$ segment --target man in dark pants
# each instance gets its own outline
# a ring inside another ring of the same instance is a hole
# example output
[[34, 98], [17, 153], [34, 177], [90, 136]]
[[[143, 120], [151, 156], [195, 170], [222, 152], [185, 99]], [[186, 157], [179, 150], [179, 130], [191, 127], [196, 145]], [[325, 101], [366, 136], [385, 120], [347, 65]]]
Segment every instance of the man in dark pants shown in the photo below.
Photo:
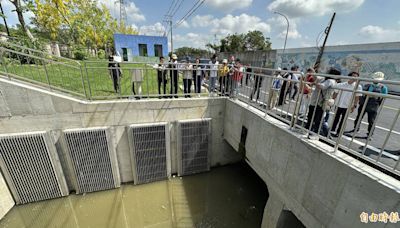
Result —
[[[328, 101], [332, 98], [334, 91], [333, 87], [335, 84], [335, 80], [329, 77], [325, 77], [324, 79], [318, 79], [313, 83], [316, 85], [316, 89], [313, 91], [310, 104], [307, 118], [307, 122], [305, 126], [306, 129], [310, 129], [316, 133], [318, 133], [318, 131], [323, 115], [326, 110], [325, 106], [327, 101]], [[338, 70], [333, 68], [328, 71], [327, 75], [328, 74], [335, 75], [341, 75], [341, 72]], [[315, 110], [315, 115], [313, 119], [313, 117]]]
[[113, 56], [109, 56], [109, 61], [108, 66], [111, 78], [113, 81], [113, 85], [115, 93], [118, 93], [120, 89], [120, 84], [119, 86], [120, 78], [121, 76], [122, 78], [122, 74], [121, 72], [119, 63], [115, 62]]
[[254, 97], [256, 93], [257, 95], [256, 94], [256, 99], [255, 101], [257, 102], [259, 98], [260, 93], [262, 85], [262, 79], [263, 79], [262, 77], [258, 75], [254, 75], [255, 80], [254, 87], [253, 86], [252, 91], [250, 97], [250, 101], [253, 101], [253, 97]]
[[[355, 93], [354, 101], [351, 103], [353, 95], [350, 91], [354, 91], [354, 88], [356, 84], [356, 78], [359, 77], [359, 73], [355, 72], [351, 72], [348, 76], [355, 78], [351, 79], [346, 82], [339, 83], [335, 85], [334, 89], [339, 89], [338, 93], [335, 93], [337, 102], [336, 103], [337, 109], [331, 130], [331, 135], [334, 137], [338, 137], [341, 131], [347, 111], [349, 108], [352, 114], [355, 108], [359, 101], [359, 97], [363, 94], [360, 93]], [[356, 89], [357, 92], [363, 91], [360, 84]]]
[[172, 98], [172, 94], [176, 99], [178, 96], [178, 67], [177, 63], [178, 63], [177, 59], [177, 55], [176, 54], [172, 54], [171, 58], [171, 63], [169, 66], [170, 70], [171, 86], [171, 91], [170, 89], [171, 96]]
[[196, 58], [195, 63], [193, 66], [193, 79], [194, 81], [195, 93], [197, 93], [199, 97], [200, 96], [201, 90], [201, 86], [203, 70], [202, 66], [200, 64], [200, 59], [198, 58]]
[[[372, 137], [373, 133], [373, 125], [376, 119], [377, 113], [380, 106], [383, 102], [383, 98], [379, 97], [370, 96], [366, 105], [363, 113], [362, 111], [363, 107], [368, 96], [364, 96], [360, 99], [358, 111], [356, 119], [354, 123], [354, 129], [350, 131], [346, 132], [347, 133], [359, 132], [360, 128], [361, 122], [366, 112], [368, 115], [368, 131], [367, 136]], [[388, 94], [388, 88], [384, 85], [378, 82], [384, 79], [384, 73], [380, 72], [375, 72], [372, 77], [376, 81], [371, 84], [366, 84], [363, 89], [364, 91], [371, 92], [375, 93]]]
[[164, 96], [166, 93], [167, 75], [167, 71], [164, 69], [166, 68], [164, 62], [164, 58], [162, 55], [159, 59], [160, 61], [158, 65], [157, 71], [158, 83], [158, 91], [160, 96], [161, 94], [161, 87], [163, 87], [163, 92]]

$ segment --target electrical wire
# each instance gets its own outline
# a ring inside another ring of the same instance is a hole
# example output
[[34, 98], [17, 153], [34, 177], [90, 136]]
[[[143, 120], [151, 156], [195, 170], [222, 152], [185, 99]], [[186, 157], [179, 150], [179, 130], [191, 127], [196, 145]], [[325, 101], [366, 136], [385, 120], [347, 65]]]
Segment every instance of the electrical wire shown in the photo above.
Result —
[[175, 28], [179, 26], [193, 14], [205, 1], [206, 0], [198, 0], [193, 6], [174, 26]]

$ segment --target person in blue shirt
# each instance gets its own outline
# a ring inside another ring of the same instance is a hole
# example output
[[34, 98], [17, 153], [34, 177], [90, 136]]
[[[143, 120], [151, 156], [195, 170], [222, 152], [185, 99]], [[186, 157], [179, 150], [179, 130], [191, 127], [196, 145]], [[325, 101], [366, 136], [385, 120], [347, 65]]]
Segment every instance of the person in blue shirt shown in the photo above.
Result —
[[[383, 98], [381, 97], [369, 96], [364, 112], [362, 110], [366, 100], [366, 94], [360, 99], [357, 116], [354, 122], [354, 129], [345, 133], [349, 133], [358, 132], [360, 129], [361, 122], [366, 112], [368, 115], [368, 131], [367, 136], [369, 135], [371, 140], [373, 133], [373, 125], [376, 119], [378, 110], [380, 106], [383, 102]], [[373, 79], [377, 81], [364, 85], [363, 90], [364, 91], [383, 94], [388, 94], [388, 87], [383, 84], [378, 82], [384, 79], [384, 72], [375, 72], [372, 77]], [[354, 109], [357, 105], [356, 103]]]

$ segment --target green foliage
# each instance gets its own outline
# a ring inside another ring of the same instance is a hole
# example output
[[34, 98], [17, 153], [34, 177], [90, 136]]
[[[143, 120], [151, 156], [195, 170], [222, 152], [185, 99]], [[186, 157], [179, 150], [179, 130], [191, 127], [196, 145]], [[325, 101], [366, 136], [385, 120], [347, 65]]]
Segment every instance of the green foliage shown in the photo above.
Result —
[[105, 50], [101, 49], [100, 49], [97, 54], [97, 57], [100, 59], [106, 59], [106, 54]]
[[271, 44], [270, 39], [265, 37], [261, 31], [250, 31], [246, 34], [231, 34], [220, 40], [220, 45], [207, 44], [206, 46], [212, 49], [216, 52], [240, 52], [244, 51], [267, 50], [271, 50]]
[[270, 50], [271, 48], [271, 43], [269, 38], [265, 38], [262, 32], [260, 31], [250, 31], [244, 36], [245, 49], [249, 51], [262, 50]]
[[174, 50], [176, 51], [174, 52], [178, 57], [182, 57], [189, 56], [193, 58], [199, 57], [199, 58], [207, 56], [209, 54], [207, 50], [195, 48], [189, 47], [182, 47]]
[[110, 43], [112, 43], [113, 35], [115, 32], [132, 34], [138, 33], [133, 27], [122, 25], [118, 25], [116, 19], [112, 17], [108, 8], [103, 5], [99, 6], [97, 0], [35, 0], [36, 7], [34, 11], [35, 15], [33, 22], [40, 31], [48, 35], [54, 41], [72, 46], [78, 45], [82, 45], [88, 48], [97, 49], [103, 49]]
[[76, 47], [78, 48], [74, 49], [73, 54], [74, 55], [74, 59], [79, 60], [83, 60], [87, 59], [87, 53], [85, 49], [86, 48], [80, 47]]

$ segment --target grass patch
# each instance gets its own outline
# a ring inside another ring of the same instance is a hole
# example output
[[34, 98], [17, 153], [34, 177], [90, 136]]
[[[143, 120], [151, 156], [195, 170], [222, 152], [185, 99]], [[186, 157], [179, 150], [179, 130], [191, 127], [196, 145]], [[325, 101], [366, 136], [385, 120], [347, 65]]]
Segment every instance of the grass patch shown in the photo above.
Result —
[[[3, 66], [1, 70], [20, 77], [22, 79], [26, 79], [32, 82], [46, 85], [50, 84], [53, 89], [59, 89], [73, 92], [84, 96], [85, 92], [93, 98], [100, 97], [98, 98], [114, 97], [118, 95], [114, 92], [112, 80], [110, 76], [107, 61], [90, 62], [80, 61], [81, 67], [77, 64], [73, 65], [59, 62], [54, 62], [43, 64], [42, 60], [35, 59], [35, 64], [31, 64], [27, 63], [23, 64], [18, 59], [10, 58], [6, 58], [2, 62]], [[144, 75], [144, 80], [142, 83], [142, 96], [153, 95], [158, 94], [158, 88], [157, 71], [146, 64], [121, 63], [122, 76], [120, 85], [121, 89], [121, 96], [132, 96], [132, 79], [130, 69], [143, 69]], [[167, 93], [170, 93], [170, 80], [168, 80], [167, 89]], [[182, 86], [182, 80], [180, 76], [179, 86]], [[136, 92], [138, 92], [137, 84], [135, 87]], [[183, 92], [179, 88], [179, 93]]]

